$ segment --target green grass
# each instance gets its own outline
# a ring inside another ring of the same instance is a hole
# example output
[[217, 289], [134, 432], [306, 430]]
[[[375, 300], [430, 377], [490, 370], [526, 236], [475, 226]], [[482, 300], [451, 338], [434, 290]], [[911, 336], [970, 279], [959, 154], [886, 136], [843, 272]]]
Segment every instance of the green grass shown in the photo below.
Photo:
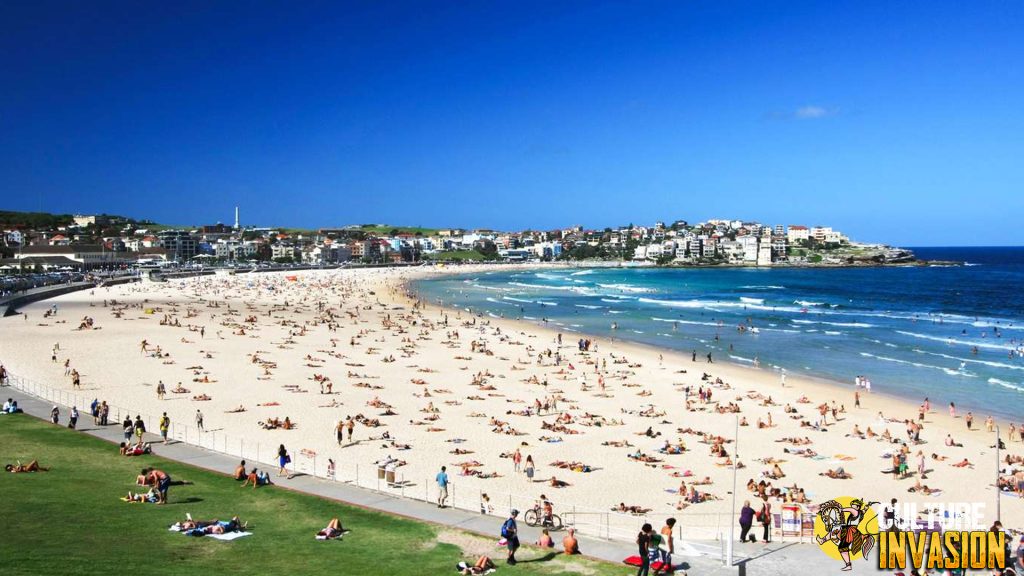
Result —
[[476, 250], [460, 250], [456, 251], [439, 252], [430, 254], [430, 259], [440, 261], [448, 260], [467, 261], [481, 261], [485, 259], [485, 256]]
[[[494, 557], [502, 556], [491, 539], [277, 488], [243, 489], [229, 477], [152, 456], [129, 458], [119, 456], [113, 444], [26, 416], [0, 417], [0, 462], [37, 460], [52, 471], [29, 474], [0, 473], [3, 512], [0, 521], [0, 559], [3, 574], [194, 574], [368, 574], [401, 575], [454, 574], [454, 563], [482, 551]], [[167, 527], [188, 512], [196, 519], [229, 519], [233, 514], [248, 522], [253, 535], [229, 543], [168, 532]], [[118, 499], [133, 487], [135, 477], [143, 466], [157, 466], [175, 478], [193, 481], [193, 485], [171, 487], [169, 505], [127, 504]], [[559, 555], [551, 559], [507, 567], [500, 560], [498, 574], [620, 574], [622, 569], [607, 563]], [[341, 541], [319, 542], [312, 536], [336, 515], [350, 532]], [[523, 561], [546, 556], [540, 550], [523, 548], [518, 556]]]

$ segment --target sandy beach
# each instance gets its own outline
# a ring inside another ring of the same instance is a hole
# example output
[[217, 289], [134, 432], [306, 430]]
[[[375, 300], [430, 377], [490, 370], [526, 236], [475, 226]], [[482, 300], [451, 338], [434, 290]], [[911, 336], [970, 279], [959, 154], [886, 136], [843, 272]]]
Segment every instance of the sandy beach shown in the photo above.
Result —
[[[887, 502], [891, 498], [917, 503], [921, 511], [940, 502], [985, 502], [987, 518], [995, 519], [996, 441], [981, 413], [968, 431], [962, 412], [952, 418], [943, 399], [935, 396], [922, 422], [917, 404], [862, 391], [856, 408], [853, 383], [830, 383], [788, 375], [784, 388], [777, 373], [670, 352], [616, 341], [593, 340], [585, 351], [579, 334], [561, 334], [533, 324], [484, 316], [417, 300], [408, 293], [408, 282], [419, 275], [445, 271], [369, 269], [215, 276], [98, 288], [32, 304], [0, 322], [0, 360], [12, 373], [72, 391], [71, 369], [80, 373], [81, 388], [73, 392], [153, 416], [166, 412], [173, 422], [194, 426], [196, 411], [202, 410], [205, 429], [273, 447], [283, 443], [292, 454], [317, 453], [319, 468], [331, 457], [339, 466], [370, 465], [388, 457], [402, 460], [397, 472], [422, 492], [444, 464], [461, 494], [489, 493], [496, 514], [505, 514], [502, 495], [514, 494], [526, 502], [547, 494], [558, 513], [572, 508], [608, 511], [621, 504], [660, 518], [672, 513], [686, 526], [713, 528], [730, 506], [732, 440], [739, 417], [739, 500], [757, 501], [746, 483], [765, 481], [776, 513], [787, 496], [811, 504], [846, 495]], [[909, 473], [901, 478], [887, 472], [908, 433], [907, 421], [922, 424], [918, 443], [907, 443]], [[1002, 498], [1003, 525], [1024, 528], [1024, 502], [1008, 494]], [[1001, 421], [1007, 455], [1024, 457], [1020, 434], [1009, 437], [1010, 422]], [[337, 442], [336, 426], [355, 418], [353, 441]], [[267, 429], [266, 422], [288, 417], [292, 429]], [[919, 482], [941, 493], [907, 492]], [[532, 482], [525, 473], [527, 455], [536, 463]], [[683, 485], [701, 494], [684, 499], [677, 493]], [[841, 467], [851, 478], [822, 476]], [[511, 456], [518, 450], [522, 458], [518, 473]], [[160, 381], [167, 389], [163, 400], [156, 393]], [[918, 478], [919, 458], [928, 477]]]

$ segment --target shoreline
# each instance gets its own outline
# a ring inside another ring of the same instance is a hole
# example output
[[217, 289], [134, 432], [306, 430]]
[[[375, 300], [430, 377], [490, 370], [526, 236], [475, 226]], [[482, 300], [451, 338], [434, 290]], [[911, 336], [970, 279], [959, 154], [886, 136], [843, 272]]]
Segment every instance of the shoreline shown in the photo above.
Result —
[[[890, 429], [894, 437], [902, 437], [902, 423], [877, 423], [876, 412], [901, 419], [913, 416], [914, 404], [877, 393], [862, 395], [863, 409], [853, 409], [853, 392], [791, 373], [783, 389], [772, 372], [732, 363], [695, 364], [675, 351], [598, 337], [599, 352], [579, 354], [574, 343], [580, 333], [558, 349], [564, 363], [536, 365], [536, 352], [555, 347], [557, 331], [525, 321], [477, 316], [430, 302], [424, 310], [415, 309], [405, 290], [428, 273], [473, 273], [466, 265], [441, 270], [401, 269], [313, 271], [299, 273], [300, 282], [285, 281], [286, 273], [176, 280], [166, 284], [113, 287], [26, 306], [32, 322], [9, 317], [0, 338], [10, 370], [70, 390], [61, 363], [66, 356], [82, 372], [86, 393], [151, 415], [166, 409], [175, 423], [187, 424], [198, 407], [223, 434], [276, 446], [278, 442], [338, 459], [340, 468], [374, 461], [391, 454], [409, 462], [401, 474], [418, 482], [417, 490], [427, 490], [438, 465], [447, 464], [461, 494], [487, 492], [499, 503], [504, 494], [530, 500], [547, 491], [559, 505], [602, 511], [621, 501], [653, 510], [646, 517], [681, 516], [689, 529], [713, 534], [728, 511], [732, 470], [710, 456], [700, 437], [676, 432], [682, 426], [731, 439], [737, 417], [714, 409], [735, 403], [751, 424], [740, 433], [740, 480], [761, 479], [762, 457], [781, 461], [786, 474], [775, 486], [801, 485], [814, 503], [839, 494], [887, 491], [903, 500], [918, 499], [905, 491], [914, 481], [877, 476], [879, 451], [890, 445], [844, 437], [852, 424]], [[946, 489], [944, 499], [983, 500], [993, 509], [994, 491], [981, 473], [991, 455], [980, 417], [973, 432], [933, 408], [925, 423], [926, 451], [982, 460], [975, 471], [937, 462], [927, 481]], [[796, 403], [800, 396], [844, 404], [847, 411], [825, 427], [829, 434], [802, 427], [781, 408], [788, 403], [813, 421], [812, 404]], [[556, 476], [572, 485], [561, 489], [526, 480], [497, 455], [519, 447], [535, 457], [540, 479]], [[358, 427], [357, 445], [335, 446], [331, 430], [338, 419], [357, 412], [382, 420], [384, 429]], [[572, 434], [543, 430], [554, 415], [523, 415], [533, 399], [558, 394]], [[208, 373], [211, 383], [186, 382], [191, 394], [160, 401], [153, 396], [155, 382], [184, 380], [183, 366], [203, 364], [188, 374]], [[813, 449], [845, 454], [853, 460], [801, 458], [784, 452], [778, 436], [814, 437]], [[707, 476], [712, 484], [697, 488], [718, 498], [675, 510], [678, 497], [665, 491]], [[39, 322], [40, 313], [55, 302], [61, 306], [60, 320], [96, 314], [99, 331], [72, 331], [73, 326]], [[328, 397], [317, 394], [310, 373], [326, 374], [334, 383], [337, 408], [319, 408]], [[713, 389], [715, 401], [686, 410], [683, 385]], [[1007, 526], [1024, 526], [1021, 499], [1004, 498], [1002, 515]], [[261, 430], [255, 420], [290, 415], [298, 424], [296, 431]], [[136, 352], [140, 338], [161, 346], [176, 362], [160, 362]], [[457, 462], [477, 459], [492, 479], [458, 476]], [[588, 474], [553, 468], [549, 463], [569, 457], [598, 468]], [[408, 452], [365, 440], [383, 430], [412, 447]], [[336, 309], [336, 331], [327, 330], [315, 311], [318, 300]], [[608, 394], [597, 393], [594, 360], [607, 359]], [[851, 481], [820, 478], [819, 471], [844, 465], [855, 476]], [[111, 296], [130, 305], [119, 319], [99, 305]], [[665, 441], [686, 443], [683, 455], [659, 455], [655, 448]], [[663, 464], [645, 465], [625, 457], [638, 449], [659, 458]], [[367, 403], [379, 395], [399, 416], [385, 416]], [[477, 412], [526, 434], [519, 437], [501, 433]], [[470, 456], [452, 455], [452, 435], [464, 437]], [[265, 378], [250, 357], [254, 354], [276, 365]], [[482, 381], [493, 388], [486, 395], [468, 379], [476, 373], [490, 373]], [[965, 448], [942, 448], [940, 439], [948, 433], [963, 441]], [[156, 324], [164, 314], [181, 320], [181, 328]], [[184, 328], [192, 322], [206, 325], [206, 339]], [[526, 375], [551, 380], [549, 388], [525, 382]], [[62, 345], [57, 364], [48, 360], [55, 340]], [[755, 420], [775, 416], [772, 428], [757, 429]], [[650, 403], [666, 415], [653, 417], [641, 414]], [[470, 340], [479, 341], [491, 354], [470, 350]], [[190, 403], [188, 396], [202, 392], [213, 399]], [[561, 436], [560, 443], [538, 442], [537, 436]], [[309, 389], [310, 394], [290, 394], [289, 385]], [[1007, 442], [1011, 453], [1021, 454], [1021, 442]], [[631, 443], [628, 449], [602, 445], [610, 441]], [[656, 439], [641, 435], [645, 427], [661, 433]], [[758, 393], [773, 397], [775, 404], [766, 406]], [[143, 305], [158, 309], [154, 315], [141, 314]], [[118, 363], [108, 362], [114, 350], [121, 350]], [[705, 370], [715, 376], [709, 382], [698, 379]], [[247, 412], [229, 413], [241, 402]], [[197, 349], [209, 351], [210, 359], [197, 356]], [[345, 355], [345, 361], [328, 357], [326, 353]], [[274, 407], [253, 406], [273, 399]], [[355, 387], [360, 381], [381, 389]], [[629, 366], [611, 361], [626, 356]], [[241, 324], [246, 335], [231, 334]], [[409, 380], [429, 380], [425, 388]], [[437, 412], [425, 412], [429, 400]], [[462, 338], [444, 337], [455, 330]], [[450, 327], [438, 324], [447, 315]], [[673, 475], [691, 469], [692, 476]], [[395, 363], [380, 362], [391, 354]], [[742, 490], [740, 501], [753, 495]]]
[[[686, 351], [607, 335], [598, 335], [575, 329], [565, 331], [572, 336], [611, 342], [624, 348], [632, 348], [643, 353], [674, 355], [681, 364], [694, 364], [688, 359]], [[806, 373], [798, 369], [784, 368], [788, 381], [795, 379], [827, 391], [843, 392], [849, 394], [852, 402], [852, 394], [858, 389], [846, 382], [837, 379]], [[560, 331], [555, 327], [549, 326], [541, 320], [531, 320], [501, 316], [495, 317], [475, 309], [472, 314], [481, 316], [489, 320], [497, 320], [518, 325], [525, 329], [535, 329], [545, 331], [553, 335]], [[726, 357], [720, 359], [716, 358], [713, 366], [727, 366], [738, 371], [749, 371], [757, 375], [778, 379], [782, 372], [773, 368], [755, 367]], [[997, 421], [1002, 421], [1004, 430], [1009, 424], [1019, 425], [1024, 429], [1024, 419], [1015, 422], [1009, 414], [998, 413], [973, 404], [957, 404], [957, 412], [965, 414], [970, 411], [978, 414], [993, 415]], [[873, 389], [869, 392], [859, 388], [861, 393], [876, 397], [886, 398], [915, 411], [923, 398], [915, 399], [897, 392]], [[508, 268], [512, 270], [549, 270], [561, 266], [523, 264]], [[429, 280], [433, 277], [446, 275], [444, 271], [436, 274], [424, 274], [421, 278], [409, 279], [406, 284]], [[467, 313], [467, 307], [460, 307], [450, 302], [442, 305], [450, 310]], [[948, 402], [932, 398], [932, 408], [946, 406]], [[703, 365], [702, 356], [698, 355], [697, 365]], [[717, 268], [713, 266], [704, 267], [696, 266], [689, 269]], [[462, 273], [454, 270], [449, 272], [458, 275]], [[673, 268], [672, 266], [662, 267], [651, 266], [655, 268]], [[430, 302], [437, 305], [437, 301]]]

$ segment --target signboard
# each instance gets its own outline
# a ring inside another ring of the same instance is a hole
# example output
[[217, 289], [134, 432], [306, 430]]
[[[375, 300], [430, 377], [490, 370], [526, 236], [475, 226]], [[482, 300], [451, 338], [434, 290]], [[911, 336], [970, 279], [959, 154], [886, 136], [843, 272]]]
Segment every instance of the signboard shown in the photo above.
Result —
[[783, 535], [791, 534], [795, 535], [799, 535], [801, 530], [801, 524], [800, 507], [796, 505], [784, 505], [781, 509], [781, 530]]

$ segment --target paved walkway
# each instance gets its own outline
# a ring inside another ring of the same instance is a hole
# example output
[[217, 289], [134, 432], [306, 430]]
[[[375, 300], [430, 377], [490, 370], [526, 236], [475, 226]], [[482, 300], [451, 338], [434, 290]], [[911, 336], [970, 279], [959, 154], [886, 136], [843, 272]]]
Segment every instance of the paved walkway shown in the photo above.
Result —
[[[828, 569], [836, 567], [813, 546], [789, 542], [739, 545], [737, 555], [738, 566], [731, 568], [723, 566], [721, 559], [722, 543], [714, 541], [686, 541], [677, 544], [677, 552], [674, 557], [677, 567], [693, 574], [718, 576], [728, 574], [777, 574], [794, 572], [797, 566], [806, 569]], [[440, 509], [429, 503], [383, 494], [341, 482], [333, 482], [301, 474], [289, 478], [274, 478], [275, 483], [281, 487], [409, 518], [457, 528], [497, 539], [501, 519], [454, 509]], [[159, 456], [220, 473], [231, 474], [239, 459], [175, 440], [167, 445], [157, 444], [157, 435], [147, 434], [148, 440], [152, 441]], [[635, 553], [634, 544], [582, 537], [579, 545], [587, 556], [617, 563]], [[3, 399], [14, 398], [27, 414], [48, 421], [52, 403], [24, 393], [12, 387], [2, 387], [0, 393]], [[119, 423], [103, 427], [94, 426], [86, 407], [79, 420], [78, 431], [117, 444], [124, 439]], [[523, 542], [534, 542], [541, 531], [522, 525], [521, 532]], [[70, 407], [62, 407], [63, 424], [66, 420]]]

